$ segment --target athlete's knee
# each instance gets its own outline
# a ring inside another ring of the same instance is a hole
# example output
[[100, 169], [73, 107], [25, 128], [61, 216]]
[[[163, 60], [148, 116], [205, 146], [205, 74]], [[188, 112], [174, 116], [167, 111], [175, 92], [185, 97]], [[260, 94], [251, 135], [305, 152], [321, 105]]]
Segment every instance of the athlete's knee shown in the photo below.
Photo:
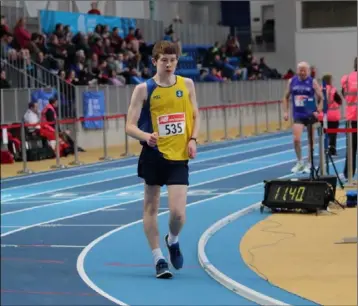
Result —
[[184, 223], [185, 221], [185, 211], [183, 211], [179, 209], [171, 209], [170, 213], [171, 215], [171, 219], [176, 222], [180, 223]]
[[295, 145], [300, 145], [301, 143], [301, 137], [297, 136], [299, 135], [294, 135], [293, 140]]
[[158, 213], [158, 205], [156, 203], [150, 202], [146, 202], [144, 206], [144, 214], [148, 216], [156, 216]]

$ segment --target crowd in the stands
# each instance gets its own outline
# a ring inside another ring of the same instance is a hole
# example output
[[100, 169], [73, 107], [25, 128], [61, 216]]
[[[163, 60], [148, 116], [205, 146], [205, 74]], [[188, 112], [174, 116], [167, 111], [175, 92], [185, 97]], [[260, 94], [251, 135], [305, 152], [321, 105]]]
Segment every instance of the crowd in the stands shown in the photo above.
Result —
[[[37, 79], [37, 67], [44, 67], [50, 72], [59, 76], [64, 82], [74, 85], [83, 85], [106, 84], [119, 86], [136, 83], [150, 78], [154, 72], [150, 68], [151, 45], [147, 44], [140, 29], [130, 28], [128, 34], [124, 37], [120, 37], [118, 28], [109, 29], [108, 25], [97, 25], [93, 33], [87, 34], [79, 33], [75, 34], [71, 33], [69, 25], [63, 24], [57, 24], [55, 30], [51, 33], [31, 33], [27, 30], [25, 17], [20, 18], [14, 28], [10, 29], [7, 25], [6, 18], [2, 15], [0, 32], [1, 46], [1, 59], [7, 61], [16, 67], [26, 67], [30, 75]], [[263, 58], [259, 59], [255, 58], [250, 45], [246, 48], [242, 49], [237, 37], [229, 36], [223, 44], [217, 42], [204, 53], [198, 60], [200, 64], [200, 81], [258, 80], [283, 78], [278, 71], [268, 66]], [[176, 37], [173, 29], [169, 26], [161, 39], [171, 40], [177, 43], [181, 49], [181, 39]], [[2, 68], [0, 84], [1, 88], [8, 88], [12, 85], [7, 80], [6, 73]], [[93, 2], [92, 9], [87, 13], [94, 14], [102, 14]], [[229, 61], [233, 59], [239, 59], [233, 64]]]

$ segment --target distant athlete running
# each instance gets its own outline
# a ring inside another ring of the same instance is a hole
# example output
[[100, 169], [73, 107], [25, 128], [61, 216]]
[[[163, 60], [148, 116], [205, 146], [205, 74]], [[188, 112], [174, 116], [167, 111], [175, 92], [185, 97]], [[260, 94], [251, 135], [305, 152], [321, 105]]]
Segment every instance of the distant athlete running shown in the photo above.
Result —
[[187, 190], [189, 183], [189, 175], [188, 160], [196, 157], [197, 147], [197, 140], [199, 129], [199, 113], [193, 80], [174, 75], [178, 60], [178, 51], [175, 45], [168, 41], [162, 41], [155, 44], [153, 51], [153, 64], [157, 67], [157, 72], [154, 77], [136, 86], [133, 92], [128, 112], [126, 131], [128, 135], [140, 141], [142, 148], [138, 163], [138, 176], [144, 179], [145, 183], [144, 204], [144, 230], [153, 254], [157, 278], [172, 278], [172, 274], [160, 248], [157, 217], [160, 200], [160, 187], [167, 184], [169, 209], [170, 211], [169, 232], [165, 237], [165, 243], [169, 251], [170, 262], [175, 269], [181, 269], [183, 265], [183, 256], [179, 246], [178, 237], [185, 221], [185, 213], [187, 198]]
[[[309, 72], [310, 68], [308, 63], [304, 62], [300, 62], [297, 66], [297, 75], [290, 79], [287, 88], [283, 101], [284, 115], [284, 120], [288, 121], [289, 102], [290, 96], [293, 104], [293, 119], [294, 121], [293, 126], [294, 146], [297, 158], [297, 164], [290, 170], [294, 173], [301, 172], [310, 173], [310, 166], [311, 158], [310, 153], [311, 147], [309, 143], [308, 164], [305, 165], [302, 159], [301, 138], [304, 127], [308, 125], [311, 122], [317, 122], [318, 113], [322, 110], [322, 102], [323, 96], [319, 85], [316, 80], [309, 76]], [[307, 112], [304, 103], [307, 99], [315, 99], [317, 95], [317, 112], [313, 113], [313, 116]]]

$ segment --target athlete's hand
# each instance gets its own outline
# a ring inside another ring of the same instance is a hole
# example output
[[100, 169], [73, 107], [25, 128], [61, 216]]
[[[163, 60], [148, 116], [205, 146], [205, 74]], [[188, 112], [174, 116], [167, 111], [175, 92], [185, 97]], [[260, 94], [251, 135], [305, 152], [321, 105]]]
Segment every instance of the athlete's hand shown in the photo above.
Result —
[[197, 152], [197, 148], [196, 141], [192, 140], [190, 140], [188, 144], [188, 148], [189, 156], [192, 160], [193, 159], [196, 157]]
[[148, 134], [147, 141], [146, 139], [147, 144], [151, 147], [155, 147], [157, 143], [158, 138], [158, 134], [155, 132], [151, 134]]
[[288, 117], [288, 112], [284, 112], [284, 120], [287, 121], [288, 121], [289, 115]]

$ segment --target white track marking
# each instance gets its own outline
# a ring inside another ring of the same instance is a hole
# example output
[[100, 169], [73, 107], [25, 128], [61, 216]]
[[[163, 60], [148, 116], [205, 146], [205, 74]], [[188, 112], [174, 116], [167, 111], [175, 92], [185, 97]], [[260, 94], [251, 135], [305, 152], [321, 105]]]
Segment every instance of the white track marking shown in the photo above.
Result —
[[[1, 180], [4, 182], [13, 181], [29, 177], [28, 178], [36, 176], [47, 175], [50, 173], [57, 173], [54, 171], [42, 171], [44, 172], [35, 173], [30, 176], [20, 176], [5, 178]], [[63, 169], [60, 171], [67, 171], [74, 170], [79, 171], [84, 168], [89, 168], [99, 166], [97, 167], [101, 167], [104, 163], [98, 162], [96, 163]], [[133, 166], [134, 165], [129, 165], [122, 167], [120, 164], [122, 163], [127, 160], [138, 159], [138, 155], [133, 157], [128, 157], [124, 159], [118, 159], [111, 161], [104, 162], [105, 164], [109, 164], [117, 162], [119, 165], [115, 168], [124, 168]], [[225, 148], [246, 145], [254, 142], [246, 143], [244, 139], [235, 139], [233, 140], [221, 141], [220, 144], [224, 144], [230, 142], [234, 143], [235, 142], [239, 143], [232, 146], [225, 146]], [[265, 135], [255, 136], [254, 137], [255, 140], [264, 142], [272, 140], [271, 138], [267, 139], [270, 134]], [[211, 146], [216, 147], [214, 146], [219, 146], [219, 141], [210, 143], [198, 146], [199, 147], [206, 147], [210, 148]], [[215, 149], [210, 149], [200, 153], [213, 152], [223, 149], [221, 148], [213, 148]], [[282, 131], [282, 135], [278, 134], [278, 138], [282, 138], [289, 137], [285, 135], [287, 131]], [[104, 172], [110, 169], [104, 169], [92, 172], [90, 174]], [[76, 175], [70, 177], [79, 177], [83, 176], [88, 175], [88, 172], [84, 174]], [[53, 181], [60, 180], [68, 178], [59, 178], [61, 179], [47, 180], [49, 181]], [[244, 142], [241, 145], [240, 142]], [[26, 186], [28, 185], [23, 185]], [[12, 188], [14, 187], [9, 187]]]
[[[115, 233], [143, 222], [143, 219], [129, 223], [118, 229], [115, 229], [97, 238], [84, 248], [78, 257], [76, 266], [78, 272], [80, 276], [83, 280], [90, 288], [104, 297], [115, 303], [119, 305], [129, 305], [124, 302], [120, 300], [115, 298], [104, 291], [95, 284], [88, 276], [85, 271], [84, 264], [85, 259], [90, 250], [103, 240]], [[194, 202], [187, 205], [186, 207], [189, 208], [196, 205], [204, 203], [210, 200], [214, 200], [225, 196], [228, 194], [224, 194], [216, 196], [210, 198]], [[259, 183], [237, 189], [231, 192], [239, 192], [253, 187], [262, 185], [262, 183]], [[169, 213], [169, 211], [158, 213], [158, 217], [165, 215]], [[292, 174], [285, 176], [286, 177], [292, 176]]]
[[[94, 194], [80, 197], [73, 199], [42, 205], [34, 206], [18, 210], [2, 213], [1, 216], [9, 215], [31, 210], [38, 209], [46, 207], [59, 205], [75, 201], [80, 200], [96, 197], [100, 195], [103, 195], [110, 192], [132, 188], [133, 187], [142, 185], [142, 183], [138, 183], [140, 184], [136, 184], [129, 186], [123, 187]], [[274, 153], [263, 156], [259, 156], [252, 158], [242, 160], [235, 162], [229, 163], [214, 167], [209, 167], [209, 168], [191, 172], [190, 175], [195, 174], [201, 173], [227, 167], [228, 166], [232, 166], [244, 163], [248, 161], [263, 159], [269, 156], [276, 156], [285, 153], [293, 151], [293, 149], [283, 151]], [[276, 166], [278, 166], [282, 163], [286, 163], [293, 162], [297, 159], [292, 159], [287, 161], [283, 161], [277, 164], [273, 164], [265, 167], [257, 168], [253, 171], [269, 168]], [[211, 180], [190, 186], [198, 186], [224, 179], [222, 178], [216, 178], [218, 179]], [[235, 174], [235, 175], [227, 176], [224, 178], [228, 178], [239, 175]], [[304, 146], [301, 148], [305, 148], [308, 146]], [[251, 170], [247, 173], [253, 172]]]
[[[111, 235], [118, 232], [137, 224], [144, 222], [142, 219], [130, 223], [125, 225], [120, 228], [115, 229], [97, 238], [84, 248], [78, 257], [76, 266], [78, 272], [80, 276], [87, 285], [92, 289], [106, 298], [115, 303], [119, 305], [127, 305], [126, 303], [120, 300], [115, 298], [104, 291], [95, 284], [88, 276], [85, 271], [84, 264], [85, 258], [91, 249], [97, 244]], [[257, 183], [252, 185], [230, 191], [230, 192], [212, 197], [194, 202], [187, 205], [187, 208], [210, 201], [230, 195], [235, 194], [239, 194], [243, 191], [256, 187], [265, 185], [262, 183]], [[168, 209], [167, 211], [159, 213], [158, 216], [159, 217], [169, 213]], [[279, 178], [286, 178], [297, 175], [295, 174], [289, 174]], [[336, 161], [339, 162], [343, 161], [345, 159], [341, 159]], [[286, 305], [284, 304], [278, 304], [281, 305]]]
[[[121, 224], [46, 224], [38, 226], [40, 228], [49, 228], [68, 227], [117, 227], [124, 226]], [[10, 225], [6, 226], [1, 226], [1, 228], [20, 228], [24, 226], [22, 225]]]
[[82, 249], [86, 246], [74, 245], [40, 245], [32, 244], [34, 245], [28, 244], [30, 245], [24, 244], [1, 244], [1, 248], [80, 248]]
[[[69, 186], [57, 188], [50, 188], [47, 190], [26, 195], [17, 197], [13, 197], [8, 199], [4, 198], [1, 200], [2, 204], [10, 202], [21, 199], [30, 198], [34, 196], [39, 195], [65, 190], [77, 187], [94, 185], [98, 183], [107, 182], [115, 179], [126, 178], [136, 176], [135, 170], [132, 174], [120, 175], [115, 176], [102, 180], [96, 180], [96, 181], [83, 184], [72, 184], [69, 188]], [[93, 173], [88, 173], [77, 175], [72, 176], [64, 178], [55, 179], [44, 182], [39, 182], [28, 184], [22, 186], [18, 186], [6, 188], [2, 190], [6, 192], [16, 190], [22, 189], [31, 186], [38, 186], [50, 182], [52, 183], [57, 181], [61, 181], [61, 182], [75, 178], [76, 179], [80, 177], [91, 176], [99, 173], [108, 172], [115, 172], [124, 169], [133, 168], [133, 171], [138, 166], [135, 164], [113, 169], [106, 169], [101, 171], [97, 171]], [[217, 156], [213, 157], [205, 158], [201, 160], [196, 160], [190, 161], [189, 165], [201, 163], [205, 163], [207, 161], [214, 160], [231, 156], [253, 152], [289, 144], [291, 142], [284, 142], [277, 145], [272, 146], [272, 145], [265, 146], [239, 152], [230, 153]], [[248, 146], [252, 144], [250, 143], [248, 144], [244, 144], [240, 146], [233, 146], [227, 147], [231, 149], [238, 147]], [[219, 151], [219, 149], [204, 151], [200, 154], [211, 153], [215, 151]], [[222, 165], [222, 163], [217, 163], [212, 166]], [[261, 143], [267, 142], [269, 140], [263, 140]], [[257, 142], [255, 145], [257, 146]], [[221, 151], [224, 149], [220, 149]]]

